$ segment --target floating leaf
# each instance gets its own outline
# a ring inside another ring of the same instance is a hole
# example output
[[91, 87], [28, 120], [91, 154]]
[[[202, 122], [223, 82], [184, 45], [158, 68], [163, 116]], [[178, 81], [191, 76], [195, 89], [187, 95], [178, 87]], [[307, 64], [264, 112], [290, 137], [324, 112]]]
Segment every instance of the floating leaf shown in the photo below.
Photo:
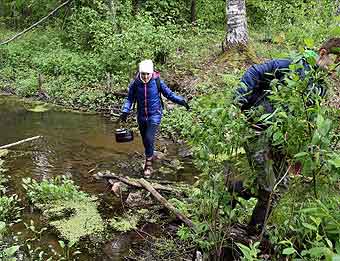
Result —
[[41, 105], [36, 105], [36, 106], [32, 108], [28, 108], [27, 110], [33, 112], [37, 112], [37, 113], [41, 112], [45, 112], [50, 110], [50, 108], [46, 107], [48, 106], [43, 104]]

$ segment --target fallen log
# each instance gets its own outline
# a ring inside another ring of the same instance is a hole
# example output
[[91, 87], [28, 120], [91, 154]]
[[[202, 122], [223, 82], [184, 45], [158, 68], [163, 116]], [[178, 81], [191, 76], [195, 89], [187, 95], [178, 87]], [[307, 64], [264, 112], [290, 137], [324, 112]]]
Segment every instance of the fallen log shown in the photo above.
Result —
[[[191, 220], [183, 214], [170, 203], [161, 195], [155, 190], [157, 189], [161, 190], [165, 190], [173, 192], [175, 189], [167, 187], [157, 184], [151, 183], [142, 178], [133, 180], [112, 174], [112, 173], [105, 174], [99, 173], [100, 175], [97, 174], [93, 175], [100, 178], [115, 179], [128, 185], [133, 186], [139, 188], [143, 188], [150, 192], [161, 204], [171, 212], [175, 214], [175, 216], [189, 227], [195, 231], [195, 226]], [[248, 245], [259, 240], [259, 235], [251, 235], [249, 234], [247, 225], [237, 224], [232, 225], [225, 228], [226, 234], [226, 240], [230, 240], [232, 242], [239, 242], [243, 244]]]
[[139, 181], [139, 183], [155, 197], [161, 204], [169, 210], [176, 215], [176, 217], [185, 223], [188, 227], [193, 228], [194, 226], [193, 222], [180, 212], [162, 196], [161, 196], [149, 182], [142, 178]]
[[[94, 175], [94, 176], [98, 178], [113, 179], [115, 179], [124, 183], [131, 186], [139, 188], [143, 188], [143, 187], [139, 182], [138, 180], [135, 180], [128, 178], [116, 175], [112, 173], [100, 173], [100, 172]], [[172, 192], [176, 193], [180, 192], [180, 189], [170, 187], [155, 183], [151, 183], [154, 188], [160, 190]]]
[[6, 149], [20, 144], [30, 141], [40, 138], [42, 138], [42, 136], [37, 136], [29, 138], [22, 140], [21, 140], [17, 142], [1, 146], [0, 145], [0, 149]]

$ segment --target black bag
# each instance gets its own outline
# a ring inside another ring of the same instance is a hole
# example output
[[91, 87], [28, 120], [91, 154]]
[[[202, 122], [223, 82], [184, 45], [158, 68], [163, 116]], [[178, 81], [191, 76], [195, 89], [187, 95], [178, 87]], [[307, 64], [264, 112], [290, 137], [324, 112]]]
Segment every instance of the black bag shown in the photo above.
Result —
[[129, 142], [133, 140], [134, 137], [133, 132], [134, 131], [125, 128], [115, 129], [115, 134], [116, 142], [119, 143]]

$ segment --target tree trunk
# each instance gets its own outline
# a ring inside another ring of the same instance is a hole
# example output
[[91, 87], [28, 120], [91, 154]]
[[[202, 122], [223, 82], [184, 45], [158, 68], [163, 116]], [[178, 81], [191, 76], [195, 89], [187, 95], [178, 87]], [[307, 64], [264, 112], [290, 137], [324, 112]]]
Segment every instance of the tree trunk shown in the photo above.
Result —
[[340, 16], [340, 1], [338, 0], [336, 0], [335, 5], [336, 10], [335, 13], [336, 16]]
[[196, 11], [196, 0], [191, 0], [191, 23], [194, 24], [196, 23], [196, 16], [197, 18]]
[[138, 12], [140, 4], [139, 0], [132, 0], [132, 11], [133, 15], [136, 15]]
[[227, 48], [243, 46], [246, 46], [248, 42], [248, 33], [247, 26], [246, 11], [245, 0], [230, 0], [226, 2], [227, 26], [227, 31], [225, 41], [225, 45]]
[[114, 29], [116, 22], [116, 3], [114, 3], [114, 0], [108, 0], [108, 4], [111, 16], [113, 26], [113, 30]]

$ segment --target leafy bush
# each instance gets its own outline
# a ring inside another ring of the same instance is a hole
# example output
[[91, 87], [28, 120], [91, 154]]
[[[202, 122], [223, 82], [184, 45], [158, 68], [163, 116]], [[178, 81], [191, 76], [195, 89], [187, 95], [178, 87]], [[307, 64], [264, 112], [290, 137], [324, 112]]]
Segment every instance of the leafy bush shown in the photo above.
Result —
[[109, 20], [108, 17], [103, 16], [96, 10], [89, 7], [81, 7], [73, 12], [71, 16], [68, 18], [68, 22], [66, 30], [67, 34], [67, 45], [73, 48], [83, 51], [83, 50], [88, 51], [97, 49], [101, 47], [106, 38], [110, 37], [113, 33], [113, 26], [112, 21]]
[[30, 178], [23, 179], [23, 186], [27, 193], [28, 197], [32, 203], [36, 205], [45, 204], [49, 204], [54, 201], [59, 200], [65, 200], [82, 199], [86, 197], [86, 194], [78, 190], [78, 186], [76, 186], [72, 180], [68, 179], [64, 176], [59, 176], [55, 178], [50, 180], [43, 180], [40, 182]]
[[[324, 258], [331, 260], [332, 256], [340, 255], [340, 244], [339, 237], [340, 225], [339, 196], [327, 187], [322, 196], [322, 200], [318, 200], [311, 198], [306, 200], [306, 197], [301, 197], [301, 192], [296, 190], [297, 186], [290, 194], [285, 197], [283, 201], [275, 212], [272, 219], [273, 224], [283, 224], [282, 226], [278, 226], [271, 230], [271, 238], [280, 248], [284, 255], [298, 256], [312, 260], [321, 260]], [[311, 194], [306, 192], [305, 195]]]
[[[244, 115], [233, 104], [233, 96], [234, 88], [230, 88], [221, 93], [213, 93], [204, 97], [198, 98], [191, 102], [192, 112], [184, 115], [178, 110], [163, 120], [167, 123], [167, 130], [171, 132], [174, 128], [178, 131], [188, 140], [194, 151], [197, 165], [202, 171], [201, 179], [190, 195], [190, 203], [185, 208], [196, 225], [194, 233], [183, 227], [179, 232], [180, 238], [192, 240], [206, 251], [217, 250], [225, 243], [227, 227], [231, 222], [240, 221], [246, 221], [249, 217], [251, 205], [243, 209], [231, 209], [228, 203], [232, 201], [232, 196], [225, 189], [225, 179], [230, 172], [234, 175], [242, 175], [245, 184], [253, 184], [255, 176], [246, 159], [242, 147], [246, 140], [254, 135]], [[302, 81], [295, 72], [302, 66], [297, 64], [291, 66], [291, 72], [286, 74], [285, 83], [277, 81], [272, 82], [273, 88], [270, 98], [276, 110], [273, 114], [262, 114], [259, 107], [250, 115], [255, 122], [262, 122], [268, 126], [265, 132], [276, 146], [281, 146], [285, 151], [290, 164], [300, 161], [303, 166], [303, 177], [310, 180], [308, 189], [317, 196], [322, 193], [321, 188], [328, 189], [338, 185], [339, 177], [339, 167], [337, 163], [339, 150], [334, 150], [334, 144], [337, 139], [333, 128], [336, 128], [337, 112], [326, 106], [318, 96], [314, 95], [307, 97], [310, 79], [320, 82], [326, 77], [322, 72], [313, 69], [307, 72]], [[323, 241], [306, 247], [301, 245], [295, 246], [300, 250], [307, 250], [302, 254], [309, 257], [317, 257], [315, 252], [308, 252], [314, 247], [328, 247], [328, 253], [334, 254], [339, 229], [338, 196], [333, 200], [335, 194], [331, 194], [322, 201], [311, 201], [314, 205], [314, 213], [320, 213], [314, 221], [307, 216], [298, 222], [296, 229], [301, 229], [308, 234], [306, 228], [313, 231], [331, 231]], [[284, 218], [274, 223], [280, 224], [284, 221], [288, 222], [282, 229], [288, 226], [293, 218], [300, 216], [295, 212], [290, 218]], [[314, 233], [313, 238], [297, 235], [299, 238], [308, 242], [319, 237]], [[295, 248], [284, 251], [284, 255], [296, 253]], [[295, 211], [296, 207], [291, 199], [286, 203]], [[313, 57], [308, 61], [312, 66], [316, 62]], [[319, 227], [311, 225], [315, 220], [319, 221]], [[299, 195], [304, 187], [299, 184]], [[298, 60], [302, 56], [294, 56], [293, 60]], [[241, 216], [245, 217], [239, 221], [236, 217]], [[294, 229], [291, 234], [299, 234]], [[329, 255], [318, 255], [321, 258]], [[329, 199], [329, 205], [324, 205]], [[308, 99], [313, 99], [313, 104]], [[228, 76], [227, 81], [232, 80]]]
[[[267, 41], [270, 38], [274, 43], [283, 44], [288, 44], [294, 46], [302, 47], [304, 44], [302, 39], [311, 38], [317, 42], [321, 42], [335, 33], [336, 21], [335, 22], [334, 11], [335, 7], [333, 2], [329, 0], [316, 1], [318, 0], [306, 1], [299, 0], [297, 1], [247, 1], [247, 11], [250, 22], [248, 23], [251, 28], [264, 28], [260, 31], [265, 32]], [[332, 26], [334, 29], [332, 34]]]
[[188, 6], [188, 1], [184, 1], [182, 0], [178, 1], [172, 0], [165, 1], [149, 0], [145, 4], [141, 6], [144, 10], [148, 11], [153, 18], [157, 21], [158, 24], [163, 25], [171, 23], [174, 24], [181, 24], [185, 23], [189, 21], [190, 10], [190, 6]]
[[21, 208], [20, 208], [18, 204], [20, 200], [19, 200], [18, 196], [14, 195], [12, 196], [0, 196], [0, 221], [3, 222], [7, 223], [12, 222], [17, 222], [20, 217]]

